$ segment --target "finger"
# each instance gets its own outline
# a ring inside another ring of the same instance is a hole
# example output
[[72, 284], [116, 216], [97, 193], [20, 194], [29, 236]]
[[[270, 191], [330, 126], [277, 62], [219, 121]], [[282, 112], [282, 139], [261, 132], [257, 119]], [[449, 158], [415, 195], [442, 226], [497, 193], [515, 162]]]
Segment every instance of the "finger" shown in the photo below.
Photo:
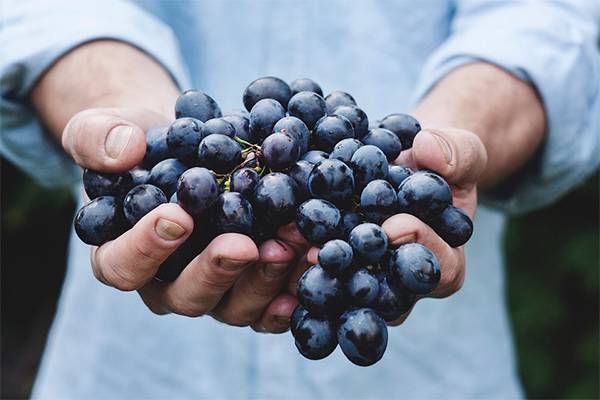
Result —
[[114, 172], [125, 171], [134, 167], [143, 159], [146, 149], [145, 132], [157, 125], [172, 122], [160, 114], [145, 109], [125, 108], [99, 108], [82, 111], [73, 116], [64, 129], [62, 137], [62, 143], [64, 148], [81, 167], [104, 172]]
[[211, 312], [211, 315], [217, 319], [230, 325], [243, 326], [248, 326], [256, 321], [279, 292], [284, 284], [295, 257], [295, 252], [289, 245], [277, 240], [269, 240], [262, 245], [259, 250], [259, 261], [246, 269], [226, 295]]
[[265, 312], [260, 317], [252, 326], [253, 329], [258, 332], [283, 333], [289, 329], [291, 316], [298, 302], [295, 297], [287, 293], [280, 293], [269, 305]]
[[101, 282], [121, 290], [128, 291], [137, 289], [153, 278], [158, 268], [175, 249], [184, 242], [193, 230], [193, 219], [180, 207], [175, 204], [162, 204], [142, 218], [136, 225], [116, 239], [92, 250], [92, 268], [95, 275]]
[[464, 281], [465, 273], [465, 259], [463, 246], [456, 248], [452, 248], [445, 242], [427, 225], [414, 216], [407, 214], [398, 214], [391, 217], [382, 224], [382, 227], [388, 236], [388, 241], [391, 247], [395, 248], [407, 243], [418, 243], [426, 247], [433, 252], [439, 263], [441, 272], [441, 276], [440, 281], [436, 289], [426, 297], [446, 297], [460, 289]]
[[213, 309], [246, 268], [257, 261], [259, 257], [258, 250], [252, 239], [244, 235], [235, 233], [227, 233], [219, 236], [212, 241], [204, 251], [188, 264], [176, 280], [167, 284], [155, 281], [151, 281], [138, 290], [147, 303], [151, 303], [157, 308], [162, 307], [162, 312], [171, 312], [192, 317], [204, 315]]
[[277, 236], [281, 239], [288, 244], [293, 247], [297, 254], [301, 254], [307, 250], [310, 245], [306, 239], [302, 235], [298, 230], [295, 221], [281, 227], [277, 230]]

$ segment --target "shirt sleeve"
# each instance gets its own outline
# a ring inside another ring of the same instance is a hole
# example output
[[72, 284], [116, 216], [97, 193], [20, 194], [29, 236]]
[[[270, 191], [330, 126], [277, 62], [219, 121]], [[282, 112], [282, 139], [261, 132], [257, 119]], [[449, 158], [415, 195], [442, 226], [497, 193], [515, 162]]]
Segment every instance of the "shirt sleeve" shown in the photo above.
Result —
[[28, 100], [29, 93], [41, 75], [63, 55], [81, 44], [98, 39], [110, 39], [123, 41], [133, 45], [150, 55], [166, 68], [180, 87], [189, 87], [189, 76], [182, 60], [177, 42], [170, 28], [153, 15], [126, 1], [118, 0], [88, 1], [58, 0], [4, 0], [2, 4], [0, 32], [0, 77], [1, 81], [0, 122], [1, 135], [0, 150], [3, 156], [34, 177], [46, 187], [69, 185], [80, 179], [81, 171], [50, 135], [45, 131]]
[[583, 181], [598, 168], [600, 156], [600, 57], [598, 51], [598, 23], [600, 19], [600, 3], [579, 1], [479, 1], [457, 1], [449, 37], [429, 58], [418, 81], [414, 102], [418, 101], [445, 75], [456, 68], [472, 62], [485, 61], [499, 66], [521, 79], [532, 83], [540, 94], [547, 117], [547, 138], [532, 168], [526, 168], [513, 180], [518, 183], [514, 190], [481, 194], [481, 202], [515, 213], [521, 213], [550, 204]]

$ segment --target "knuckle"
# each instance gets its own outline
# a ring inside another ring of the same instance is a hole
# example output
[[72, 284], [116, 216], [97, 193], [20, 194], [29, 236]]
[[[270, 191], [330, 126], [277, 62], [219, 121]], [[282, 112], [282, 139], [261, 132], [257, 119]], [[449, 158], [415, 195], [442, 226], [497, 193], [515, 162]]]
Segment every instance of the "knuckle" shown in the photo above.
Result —
[[110, 263], [105, 266], [101, 274], [104, 278], [105, 283], [119, 290], [124, 291], [132, 291], [138, 289], [143, 283], [136, 279], [133, 275], [128, 273], [122, 268], [117, 267]]

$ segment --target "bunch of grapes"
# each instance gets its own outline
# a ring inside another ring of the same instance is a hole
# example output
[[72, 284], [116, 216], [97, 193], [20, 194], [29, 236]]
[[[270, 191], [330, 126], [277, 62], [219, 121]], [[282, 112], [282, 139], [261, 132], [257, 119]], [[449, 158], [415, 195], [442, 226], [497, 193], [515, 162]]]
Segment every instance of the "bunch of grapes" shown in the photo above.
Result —
[[304, 357], [315, 360], [327, 357], [338, 345], [351, 362], [363, 366], [373, 365], [383, 356], [387, 343], [387, 322], [398, 319], [410, 310], [417, 295], [432, 292], [440, 282], [440, 267], [432, 252], [421, 244], [411, 243], [388, 250], [388, 239], [380, 224], [396, 213], [409, 213], [428, 224], [452, 247], [463, 245], [471, 236], [473, 225], [468, 215], [453, 205], [450, 188], [442, 177], [431, 171], [412, 171], [406, 166], [393, 163], [402, 151], [410, 148], [420, 129], [419, 123], [409, 115], [396, 113], [372, 123], [350, 94], [338, 90], [324, 97], [321, 87], [312, 80], [304, 78], [288, 83], [276, 77], [263, 77], [249, 84], [242, 95], [244, 110], [236, 110], [224, 115], [215, 101], [203, 91], [190, 90], [181, 94], [175, 105], [175, 119], [171, 124], [157, 126], [147, 132], [145, 157], [139, 166], [123, 173], [103, 173], [87, 169], [83, 176], [84, 188], [91, 201], [80, 209], [75, 220], [76, 233], [86, 244], [99, 245], [118, 237], [161, 203], [176, 202], [195, 219], [194, 232], [160, 267], [155, 278], [162, 281], [172, 281], [219, 233], [234, 232], [248, 235], [258, 245], [275, 236], [278, 228], [293, 222], [307, 241], [320, 247], [317, 264], [308, 269], [300, 279], [297, 288], [298, 305], [291, 318], [291, 329], [297, 348]]

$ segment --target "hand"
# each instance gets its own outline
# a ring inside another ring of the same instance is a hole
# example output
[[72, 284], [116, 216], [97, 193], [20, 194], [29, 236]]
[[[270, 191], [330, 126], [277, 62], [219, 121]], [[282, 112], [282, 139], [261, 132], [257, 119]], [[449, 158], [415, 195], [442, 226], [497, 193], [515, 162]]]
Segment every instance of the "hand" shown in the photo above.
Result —
[[[286, 306], [266, 309], [286, 281], [295, 252], [292, 247], [279, 240], [268, 240], [259, 249], [248, 236], [232, 233], [222, 235], [213, 240], [205, 250], [191, 262], [174, 282], [164, 283], [153, 279], [158, 268], [171, 253], [189, 237], [194, 225], [192, 217], [176, 204], [163, 204], [145, 216], [131, 229], [116, 239], [91, 250], [91, 261], [94, 274], [103, 283], [125, 291], [137, 290], [147, 306], [156, 314], [175, 313], [192, 317], [208, 314], [225, 323], [241, 326], [251, 325], [260, 331], [281, 332], [287, 329], [287, 322], [280, 323], [278, 318], [281, 307], [287, 314]], [[124, 108], [97, 108], [80, 112], [70, 119], [62, 134], [63, 147], [80, 166], [106, 172], [125, 171], [137, 165], [143, 158], [145, 151], [145, 132], [154, 126], [171, 122], [165, 116], [144, 109]]]

